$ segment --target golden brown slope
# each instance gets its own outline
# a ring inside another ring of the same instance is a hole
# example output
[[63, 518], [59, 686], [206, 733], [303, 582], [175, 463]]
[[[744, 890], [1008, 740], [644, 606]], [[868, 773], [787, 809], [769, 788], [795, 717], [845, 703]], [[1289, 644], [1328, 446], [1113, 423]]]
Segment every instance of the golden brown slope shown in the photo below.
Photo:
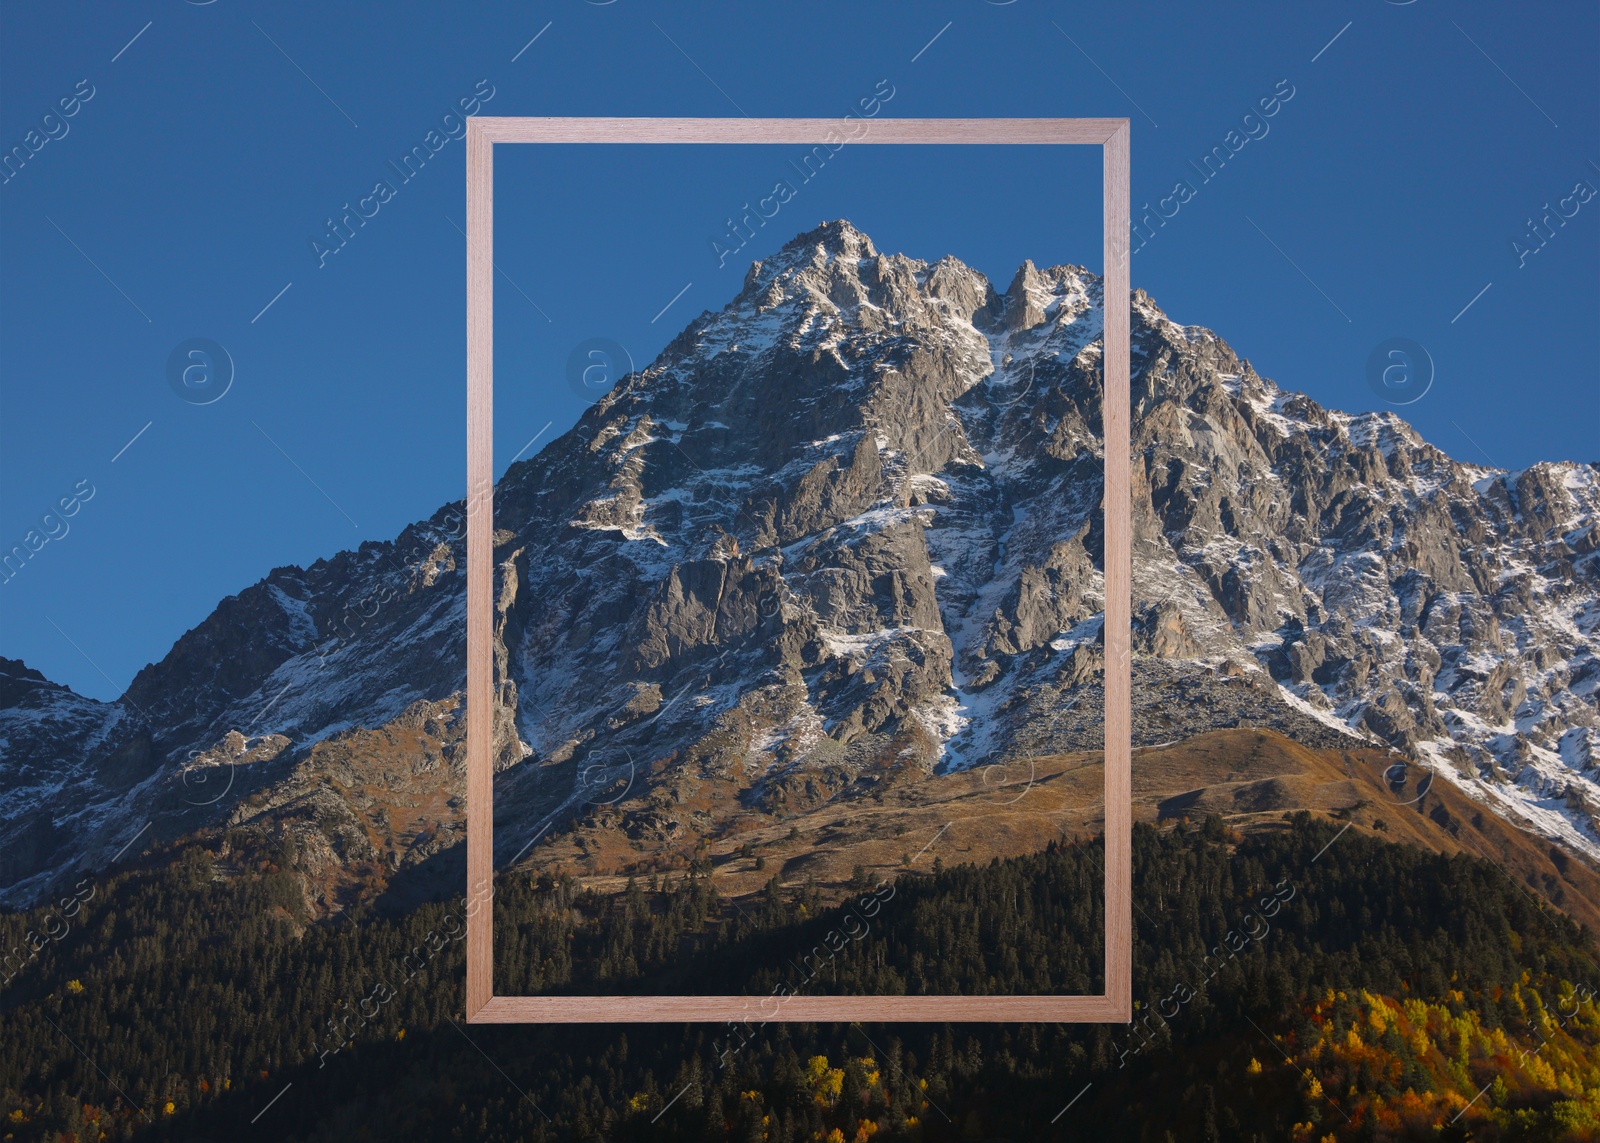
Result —
[[[751, 812], [729, 818], [706, 842], [692, 837], [665, 849], [631, 838], [603, 813], [529, 853], [528, 867], [574, 873], [599, 890], [618, 888], [629, 874], [685, 867], [695, 858], [710, 857], [721, 892], [732, 897], [754, 892], [777, 874], [785, 884], [812, 879], [824, 885], [847, 882], [858, 865], [872, 878], [944, 864], [971, 863], [1040, 850], [1053, 840], [1098, 833], [1103, 825], [1103, 773], [1098, 753], [1059, 755], [912, 781], [894, 775], [865, 790], [851, 789], [812, 809], [779, 819]], [[1450, 785], [1384, 748], [1315, 749], [1268, 730], [1232, 729], [1209, 732], [1181, 742], [1135, 751], [1133, 769], [1135, 821], [1167, 824], [1217, 813], [1229, 827], [1242, 832], [1283, 829], [1285, 813], [1305, 809], [1386, 838], [1447, 854], [1468, 853], [1499, 861], [1513, 878], [1600, 933], [1600, 873], [1582, 859], [1516, 828]], [[736, 800], [739, 791], [730, 780], [727, 790], [699, 789], [707, 804]]]

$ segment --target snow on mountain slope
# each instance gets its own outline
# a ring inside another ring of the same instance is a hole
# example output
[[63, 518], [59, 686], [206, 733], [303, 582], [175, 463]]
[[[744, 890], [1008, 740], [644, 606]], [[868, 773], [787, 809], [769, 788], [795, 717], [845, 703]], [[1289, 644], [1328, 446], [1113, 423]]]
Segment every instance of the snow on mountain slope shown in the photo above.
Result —
[[[840, 790], [872, 774], [951, 768], [1094, 745], [1100, 732], [1102, 284], [1082, 267], [1021, 268], [1004, 294], [953, 257], [930, 263], [882, 253], [846, 222], [805, 233], [751, 272], [726, 308], [697, 317], [654, 362], [603, 397], [570, 431], [507, 471], [497, 490], [497, 839], [510, 857], [537, 830], [601, 806], [641, 851]], [[1175, 324], [1140, 291], [1133, 297], [1136, 721], [1141, 742], [1169, 741], [1214, 725], [1273, 725], [1305, 739], [1357, 735], [1389, 742], [1527, 827], [1600, 860], [1596, 628], [1600, 615], [1595, 525], [1600, 479], [1592, 465], [1544, 464], [1513, 474], [1454, 463], [1392, 414], [1339, 414], [1261, 378], [1211, 331]], [[275, 813], [344, 814], [376, 727], [429, 726], [411, 772], [391, 734], [374, 768], [441, 814], [460, 810], [433, 787], [458, 788], [464, 577], [459, 503], [383, 543], [272, 575], [222, 604], [110, 708], [55, 691], [61, 731], [36, 734], [39, 679], [9, 697], [1, 717], [10, 821], [49, 824], [51, 844], [0, 840], [5, 900], [22, 901], [69, 868], [105, 861], [146, 820], [152, 837]], [[102, 775], [96, 736], [126, 724], [137, 760]], [[407, 810], [407, 835], [443, 844]]]

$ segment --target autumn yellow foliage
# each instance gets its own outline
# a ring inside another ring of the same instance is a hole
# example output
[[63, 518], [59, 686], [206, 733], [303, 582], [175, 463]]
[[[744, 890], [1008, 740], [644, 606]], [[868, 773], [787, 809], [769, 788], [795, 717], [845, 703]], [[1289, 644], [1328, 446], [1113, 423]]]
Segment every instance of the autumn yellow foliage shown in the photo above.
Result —
[[[1485, 1027], [1476, 999], [1452, 989], [1439, 1003], [1360, 993], [1328, 993], [1308, 1007], [1299, 1036], [1291, 1038], [1296, 1057], [1311, 1063], [1304, 1094], [1322, 1122], [1296, 1123], [1292, 1137], [1305, 1143], [1363, 1138], [1404, 1139], [1428, 1137], [1436, 1125], [1458, 1118], [1481, 1138], [1544, 1138], [1570, 1143], [1600, 1139], [1600, 1008], [1592, 995], [1576, 996], [1570, 985], [1542, 982], [1543, 992], [1525, 976], [1504, 994], [1510, 1007], [1527, 1018], [1524, 1026]], [[1254, 1059], [1246, 1070], [1253, 1076], [1261, 1069]], [[1387, 1098], [1375, 1090], [1381, 1085], [1390, 1093]]]

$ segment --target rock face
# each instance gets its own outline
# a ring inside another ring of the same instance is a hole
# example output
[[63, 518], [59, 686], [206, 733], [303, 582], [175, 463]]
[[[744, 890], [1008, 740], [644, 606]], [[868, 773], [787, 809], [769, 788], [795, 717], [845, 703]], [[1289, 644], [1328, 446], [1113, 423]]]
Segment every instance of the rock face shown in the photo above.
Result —
[[[496, 492], [497, 842], [504, 858], [575, 814], [608, 816], [644, 849], [837, 792], [874, 774], [908, 775], [1096, 745], [1100, 734], [1102, 297], [1100, 279], [1080, 267], [1022, 267], [1004, 293], [952, 257], [930, 264], [880, 252], [847, 222], [805, 233], [751, 272], [725, 310], [702, 314], [649, 366], [600, 399], [569, 432], [506, 472]], [[1392, 414], [1345, 415], [1275, 387], [1208, 330], [1174, 324], [1140, 291], [1133, 298], [1136, 734], [1151, 743], [1222, 725], [1270, 725], [1307, 740], [1359, 736], [1394, 744], [1523, 824], [1599, 858], [1595, 626], [1600, 623], [1599, 476], [1593, 466], [1547, 463], [1513, 474], [1454, 463]], [[154, 838], [226, 819], [299, 836], [305, 851], [394, 871], [440, 856], [458, 839], [464, 624], [461, 506], [451, 505], [387, 543], [273, 573], [220, 607], [111, 706], [84, 701], [15, 665], [0, 715], [8, 812], [21, 829], [0, 840], [3, 900], [22, 902], [72, 865], [102, 863], [147, 820]], [[407, 806], [379, 805], [393, 787]]]
[[0, 657], [0, 822], [0, 886], [5, 887], [3, 900], [30, 901], [44, 893], [59, 870], [73, 868], [82, 834], [73, 812], [96, 801], [113, 805], [129, 804], [151, 785], [162, 781], [159, 763], [144, 721], [122, 704], [108, 704], [81, 697], [15, 660]]

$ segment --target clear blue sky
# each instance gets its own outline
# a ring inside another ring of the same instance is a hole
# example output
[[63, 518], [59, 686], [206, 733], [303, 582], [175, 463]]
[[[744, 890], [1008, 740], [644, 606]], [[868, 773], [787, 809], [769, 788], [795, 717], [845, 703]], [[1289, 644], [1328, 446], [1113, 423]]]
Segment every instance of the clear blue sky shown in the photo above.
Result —
[[[1187, 181], [1195, 192], [1133, 258], [1133, 279], [1178, 320], [1214, 327], [1266, 376], [1351, 412], [1387, 406], [1367, 382], [1367, 357], [1384, 338], [1405, 336], [1427, 347], [1438, 373], [1429, 393], [1399, 410], [1452, 456], [1516, 468], [1540, 459], [1600, 459], [1600, 199], [1578, 204], [1574, 184], [1600, 185], [1600, 22], [1595, 4], [1381, 3], [1198, 5], [939, 2], [910, 4], [286, 4], [138, 0], [93, 8], [12, 1], [0, 10], [0, 147], [39, 147], [0, 189], [0, 544], [8, 549], [86, 480], [95, 493], [0, 591], [0, 650], [87, 694], [109, 699], [218, 602], [274, 568], [384, 538], [462, 493], [464, 462], [463, 144], [450, 139], [408, 183], [389, 165], [424, 140], [458, 101], [493, 87], [484, 114], [831, 116], [892, 88], [881, 116], [1131, 116], [1135, 208]], [[790, 149], [522, 148], [498, 162], [497, 447], [501, 465], [548, 421], [553, 437], [582, 409], [564, 374], [572, 347], [590, 336], [619, 340], [642, 365], [694, 315], [736, 294], [746, 263], [824, 218], [849, 217], [887, 250], [960, 257], [1005, 285], [1021, 260], [1099, 264], [1098, 168], [1091, 153], [901, 151], [863, 146], [844, 149], [721, 269], [711, 250], [728, 217], [790, 173]], [[181, 400], [166, 375], [172, 349], [197, 336], [222, 344], [236, 366], [231, 390], [209, 405]], [[322, 266], [311, 242], [382, 179], [397, 192]], [[1206, 183], [1191, 165], [1234, 130], [1255, 135]], [[1523, 260], [1528, 219], [1563, 199], [1571, 216]], [[1283, 81], [1294, 91], [1268, 120], [1240, 120]]]

